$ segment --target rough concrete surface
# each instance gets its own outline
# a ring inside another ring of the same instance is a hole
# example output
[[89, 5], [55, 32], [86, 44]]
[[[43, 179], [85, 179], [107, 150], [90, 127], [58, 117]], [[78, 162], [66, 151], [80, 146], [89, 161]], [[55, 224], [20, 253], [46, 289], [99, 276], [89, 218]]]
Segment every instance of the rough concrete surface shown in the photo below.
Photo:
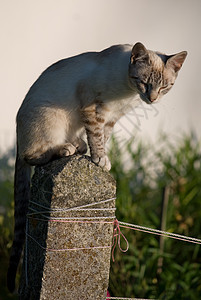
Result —
[[[24, 257], [20, 288], [20, 299], [44, 299], [53, 300], [57, 299], [76, 300], [104, 300], [106, 297], [109, 279], [110, 260], [113, 230], [113, 223], [115, 212], [115, 201], [114, 199], [107, 202], [85, 207], [80, 210], [73, 210], [67, 211], [67, 209], [81, 206], [103, 201], [108, 199], [115, 198], [116, 190], [116, 185], [114, 180], [109, 173], [92, 163], [88, 157], [79, 155], [56, 160], [41, 167], [36, 167], [32, 180], [31, 199], [27, 221], [27, 238]], [[75, 248], [93, 248], [91, 249], [79, 249], [75, 250]], [[100, 217], [97, 219], [90, 219], [95, 217]], [[106, 210], [111, 207], [113, 210]], [[100, 247], [95, 249], [92, 247]]]

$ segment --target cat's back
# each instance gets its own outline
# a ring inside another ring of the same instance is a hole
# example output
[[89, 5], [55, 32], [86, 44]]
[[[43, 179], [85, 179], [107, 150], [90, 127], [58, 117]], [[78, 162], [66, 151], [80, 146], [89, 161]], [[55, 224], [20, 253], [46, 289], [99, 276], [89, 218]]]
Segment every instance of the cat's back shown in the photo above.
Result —
[[[76, 88], [78, 83], [83, 81], [88, 82], [94, 79], [94, 82], [100, 78], [106, 78], [103, 80], [108, 80], [112, 72], [120, 73], [126, 67], [125, 72], [127, 72], [127, 63], [125, 63], [128, 59], [132, 46], [130, 45], [115, 45], [98, 52], [88, 52], [74, 56], [69, 58], [63, 59], [53, 64], [44, 71], [32, 86], [26, 96], [24, 102], [28, 102], [31, 106], [30, 99], [36, 104], [40, 105], [46, 101], [49, 103], [57, 101], [57, 103], [69, 100], [70, 101], [74, 102]], [[113, 69], [115, 65], [115, 71]], [[120, 72], [117, 72], [118, 68]], [[94, 76], [97, 77], [95, 80]]]
[[107, 63], [108, 59], [111, 62], [117, 58], [123, 55], [123, 53], [127, 53], [131, 51], [132, 46], [128, 44], [123, 45], [115, 45], [105, 49], [99, 52], [88, 52], [60, 60], [54, 63], [50, 66], [43, 72], [39, 78], [39, 80], [53, 76], [57, 76], [62, 77], [62, 75], [68, 76], [74, 79], [75, 75], [79, 77], [82, 76], [82, 77], [89, 73], [95, 68], [101, 64]]
[[75, 96], [76, 84], [90, 73], [94, 69], [95, 65], [95, 59], [96, 53], [94, 52], [82, 54], [72, 57], [61, 60], [53, 64], [46, 69], [38, 78], [33, 84], [26, 95], [24, 100], [20, 108], [19, 112], [29, 109], [30, 110], [33, 106], [38, 108], [42, 106], [57, 105], [62, 106], [66, 103], [69, 107], [76, 105], [75, 100]]
[[110, 62], [119, 58], [125, 54], [130, 53], [133, 45], [126, 44], [124, 45], [115, 45], [105, 49], [99, 52], [88, 52], [60, 60], [56, 62], [50, 66], [42, 73], [41, 77], [47, 77], [53, 75], [57, 76], [65, 74], [66, 77], [68, 75], [73, 78], [74, 74], [82, 76], [86, 76], [88, 74], [101, 64], [107, 63], [109, 59]]
[[130, 54], [130, 53], [132, 49], [132, 45], [128, 44], [121, 44], [117, 45], [114, 45], [99, 52], [98, 53], [98, 58], [102, 60], [105, 60], [113, 58], [116, 59], [118, 57], [128, 53]]
[[64, 86], [69, 85], [72, 89], [75, 82], [84, 77], [93, 70], [96, 64], [96, 60], [95, 58], [97, 54], [96, 52], [89, 52], [85, 53], [72, 57], [63, 59], [58, 61], [47, 68], [40, 76], [31, 88], [33, 91], [36, 87], [42, 89], [43, 86], [50, 87], [56, 87], [61, 89]]
[[72, 75], [73, 73], [74, 72], [82, 70], [83, 71], [89, 69], [94, 66], [95, 62], [96, 62], [97, 52], [87, 52], [78, 55], [63, 59], [56, 62], [51, 65], [43, 72], [41, 76], [47, 76], [52, 74], [55, 73], [58, 75], [58, 73], [68, 73]]

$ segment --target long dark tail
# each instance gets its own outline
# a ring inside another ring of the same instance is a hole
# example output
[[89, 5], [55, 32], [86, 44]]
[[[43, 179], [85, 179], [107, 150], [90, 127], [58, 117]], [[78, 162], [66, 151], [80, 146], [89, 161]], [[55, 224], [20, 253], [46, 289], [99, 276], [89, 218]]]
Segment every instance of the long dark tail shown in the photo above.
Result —
[[7, 277], [7, 285], [10, 292], [13, 292], [15, 288], [15, 279], [18, 266], [21, 256], [24, 244], [25, 238], [26, 217], [30, 195], [30, 180], [31, 168], [25, 161], [20, 159], [17, 150], [17, 154], [15, 166], [15, 175], [14, 188], [15, 210], [15, 218], [14, 237], [11, 252], [8, 270]]

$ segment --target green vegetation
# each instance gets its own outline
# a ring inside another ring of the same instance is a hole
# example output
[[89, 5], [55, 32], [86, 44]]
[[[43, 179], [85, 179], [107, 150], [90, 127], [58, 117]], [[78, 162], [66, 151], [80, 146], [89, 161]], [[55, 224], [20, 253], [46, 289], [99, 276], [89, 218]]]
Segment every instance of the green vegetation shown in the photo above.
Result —
[[[161, 221], [166, 222], [164, 230], [194, 237], [201, 238], [201, 153], [200, 144], [193, 133], [188, 136], [182, 136], [177, 143], [170, 141], [164, 135], [155, 147], [151, 145], [147, 145], [134, 141], [127, 145], [127, 150], [129, 154], [129, 169], [125, 171], [122, 162], [122, 152], [114, 139], [111, 150], [112, 172], [117, 182], [117, 199], [116, 203], [117, 209], [116, 215], [118, 220], [130, 223], [149, 227], [161, 230]], [[129, 241], [129, 250], [125, 253], [115, 250], [115, 262], [111, 264], [110, 289], [113, 295], [125, 297], [164, 299], [199, 299], [201, 294], [201, 246], [168, 238], [164, 239], [150, 234], [122, 228], [123, 233]], [[168, 192], [167, 199], [168, 203], [167, 208], [163, 205], [164, 189]], [[161, 238], [165, 245], [160, 249]]]
[[0, 158], [0, 264], [1, 268], [0, 275], [0, 300], [17, 299], [16, 295], [9, 295], [6, 286], [6, 274], [8, 265], [9, 253], [12, 244], [13, 228], [13, 223], [14, 225], [13, 218], [14, 211], [13, 192], [13, 173], [14, 149], [9, 151], [4, 155]]
[[[147, 144], [134, 140], [121, 150], [116, 140], [112, 139], [110, 154], [112, 165], [111, 171], [117, 182], [117, 199], [116, 203], [117, 209], [116, 214], [119, 221], [160, 229], [162, 222], [164, 230], [194, 237], [201, 238], [201, 210], [200, 206], [201, 200], [201, 146], [195, 135], [191, 132], [188, 136], [184, 135], [175, 141], [163, 136], [156, 145]], [[120, 252], [117, 247], [115, 251], [115, 263], [111, 262], [110, 291], [113, 296], [127, 297], [165, 299], [199, 299], [201, 294], [201, 246], [194, 244], [132, 230], [122, 228], [121, 230], [129, 242], [129, 250], [125, 253]], [[13, 222], [13, 166], [10, 162], [14, 152], [10, 152], [0, 159], [0, 262], [1, 266], [0, 279], [0, 300], [15, 299], [17, 298], [8, 294], [5, 287], [5, 281], [9, 252], [11, 245]], [[123, 153], [126, 154], [127, 160], [123, 163]], [[125, 244], [122, 238], [122, 248]], [[163, 200], [166, 199], [166, 206]]]

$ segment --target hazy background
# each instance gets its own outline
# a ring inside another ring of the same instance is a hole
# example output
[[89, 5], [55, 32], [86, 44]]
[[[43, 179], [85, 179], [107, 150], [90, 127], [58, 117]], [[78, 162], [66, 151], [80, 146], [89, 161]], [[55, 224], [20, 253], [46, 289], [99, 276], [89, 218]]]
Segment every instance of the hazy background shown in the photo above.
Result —
[[125, 131], [129, 130], [129, 135], [135, 127], [137, 135], [155, 140], [158, 131], [162, 130], [170, 135], [174, 135], [183, 130], [188, 131], [189, 126], [195, 128], [201, 138], [201, 120], [200, 116], [201, 108], [200, 90], [201, 50], [201, 0], [146, 0], [142, 1], [128, 0], [38, 0], [31, 1], [27, 0], [0, 0], [0, 27], [1, 35], [0, 75], [1, 95], [0, 124], [0, 149], [7, 147], [13, 143], [15, 134], [15, 119], [16, 113], [28, 89], [46, 67], [56, 61], [63, 58], [87, 51], [99, 51], [114, 44], [142, 42], [150, 49], [172, 54], [184, 50], [188, 50], [188, 55], [173, 89], [160, 103], [152, 107], [144, 105], [126, 118], [122, 119], [115, 130], [121, 135], [125, 136]]

